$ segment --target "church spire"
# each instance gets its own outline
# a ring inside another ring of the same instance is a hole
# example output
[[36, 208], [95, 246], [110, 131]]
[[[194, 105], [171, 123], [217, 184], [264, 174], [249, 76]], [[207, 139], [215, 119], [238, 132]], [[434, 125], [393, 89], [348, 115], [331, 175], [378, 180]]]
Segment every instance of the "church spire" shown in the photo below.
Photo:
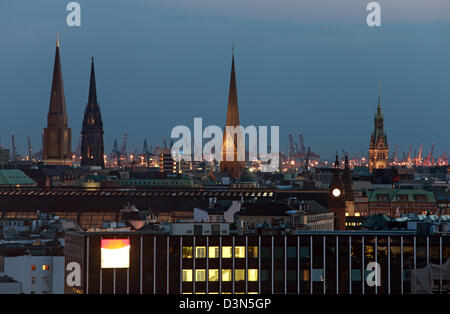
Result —
[[233, 42], [232, 51], [232, 60], [229, 91], [228, 104], [226, 126], [235, 126], [240, 125], [239, 118], [238, 102], [237, 93], [236, 75], [235, 70], [235, 61], [234, 54], [235, 46]]
[[378, 89], [378, 99], [377, 114], [379, 117], [381, 114], [381, 84], [379, 84]]
[[94, 63], [94, 58], [92, 55], [91, 60], [91, 67], [89, 91], [88, 103], [86, 104], [82, 128], [81, 159], [81, 166], [97, 166], [104, 167], [104, 163], [103, 126], [100, 109], [97, 100], [96, 85]]
[[89, 92], [88, 105], [95, 106], [99, 105], [98, 104], [97, 102], [96, 85], [95, 77], [94, 60], [94, 56], [92, 56], [91, 59], [91, 68], [90, 81]]
[[71, 130], [68, 126], [68, 116], [67, 116], [61, 65], [59, 35], [57, 35], [56, 47], [50, 101], [49, 109], [47, 119], [47, 126], [44, 130], [43, 145], [43, 160], [48, 164], [59, 164], [70, 165], [72, 164], [71, 141]]
[[[238, 150], [239, 152], [244, 144], [243, 135], [237, 133], [233, 134], [227, 134], [227, 126], [234, 127], [240, 126], [237, 91], [234, 51], [234, 44], [233, 42], [232, 53], [232, 59], [230, 79], [228, 103], [223, 145], [223, 159], [220, 164], [220, 168], [222, 172], [227, 172], [231, 178], [235, 179], [239, 178], [244, 168], [245, 164], [244, 160], [238, 160]], [[230, 153], [234, 157], [231, 161], [227, 157]], [[232, 149], [232, 151], [228, 150]]]
[[55, 56], [54, 67], [52, 82], [51, 94], [49, 110], [49, 115], [54, 115], [59, 114], [63, 116], [65, 125], [67, 126], [66, 103], [65, 104], [64, 88], [63, 83], [61, 62], [60, 58], [60, 54], [59, 35], [57, 35], [57, 39]]

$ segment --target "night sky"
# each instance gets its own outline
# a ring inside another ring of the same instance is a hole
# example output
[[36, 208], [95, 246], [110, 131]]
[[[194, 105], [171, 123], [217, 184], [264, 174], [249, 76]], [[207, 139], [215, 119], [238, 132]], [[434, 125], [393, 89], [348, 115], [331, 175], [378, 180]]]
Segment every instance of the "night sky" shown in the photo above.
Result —
[[141, 149], [145, 138], [153, 145], [162, 146], [162, 137], [170, 138], [170, 131], [177, 125], [193, 126], [193, 117], [203, 117], [204, 126], [212, 124], [223, 126], [225, 122], [232, 47], [234, 41], [241, 125], [279, 125], [282, 146], [287, 154], [289, 132], [298, 142], [298, 133], [304, 133], [305, 143], [324, 158], [332, 158], [335, 151], [367, 152], [376, 109], [378, 84], [382, 83], [382, 107], [388, 139], [392, 150], [398, 143], [400, 154], [408, 150], [411, 143], [416, 150], [423, 142], [425, 155], [434, 140], [436, 156], [445, 151], [450, 154], [450, 0], [410, 0], [382, 1], [382, 27], [367, 27], [365, 5], [371, 1], [351, 0], [338, 1], [332, 0], [142, 0], [78, 1], [81, 6], [81, 27], [68, 27], [66, 23], [66, 5], [71, 1], [57, 0], [1, 0], [0, 5], [0, 136], [3, 146], [11, 147], [11, 132], [15, 133], [19, 153], [25, 153], [28, 135], [36, 151], [41, 148], [41, 131], [46, 126], [55, 48], [55, 35], [59, 32], [61, 39], [61, 55], [65, 93], [74, 150], [77, 144], [88, 94], [91, 54], [95, 54], [97, 91], [103, 118], [105, 151], [110, 153], [115, 137], [121, 145], [123, 132], [128, 134], [128, 150]]

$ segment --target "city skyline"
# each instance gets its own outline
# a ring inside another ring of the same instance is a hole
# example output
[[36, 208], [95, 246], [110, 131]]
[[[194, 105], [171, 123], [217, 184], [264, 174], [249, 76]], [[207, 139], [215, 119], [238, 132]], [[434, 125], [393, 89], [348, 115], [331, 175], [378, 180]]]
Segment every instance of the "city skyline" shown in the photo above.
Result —
[[[385, 118], [385, 127], [392, 150], [398, 143], [400, 152], [407, 152], [411, 143], [416, 150], [422, 142], [426, 153], [435, 141], [435, 157], [450, 149], [445, 139], [446, 132], [445, 115], [450, 83], [450, 60], [444, 57], [450, 49], [450, 44], [442, 41], [446, 34], [445, 24], [424, 24], [421, 33], [403, 38], [402, 47], [393, 45], [405, 32], [406, 25], [388, 24], [390, 36], [383, 30], [374, 30], [339, 23], [330, 25], [290, 23], [268, 21], [261, 33], [272, 27], [271, 45], [259, 40], [261, 36], [255, 29], [260, 21], [244, 21], [250, 30], [242, 29], [243, 21], [224, 17], [205, 18], [200, 23], [187, 14], [171, 24], [170, 17], [177, 14], [169, 10], [159, 21], [160, 25], [187, 26], [187, 38], [194, 39], [191, 44], [181, 34], [168, 40], [159, 36], [147, 39], [145, 30], [132, 34], [139, 22], [115, 36], [115, 41], [98, 35], [104, 33], [99, 24], [88, 22], [76, 32], [64, 25], [64, 18], [57, 22], [51, 19], [49, 25], [4, 38], [8, 48], [0, 59], [12, 84], [3, 84], [0, 102], [13, 104], [4, 107], [0, 129], [2, 144], [11, 148], [11, 132], [15, 133], [18, 152], [26, 152], [26, 140], [29, 135], [36, 150], [41, 146], [40, 132], [43, 128], [48, 105], [53, 57], [52, 48], [56, 31], [61, 33], [62, 65], [66, 94], [67, 109], [74, 147], [81, 129], [83, 112], [87, 99], [89, 60], [92, 52], [96, 57], [98, 94], [105, 127], [105, 152], [110, 152], [114, 139], [121, 140], [123, 133], [127, 133], [129, 152], [142, 147], [145, 138], [151, 146], [161, 145], [165, 136], [170, 142], [170, 130], [178, 124], [191, 125], [194, 117], [201, 116], [209, 124], [224, 125], [231, 58], [231, 42], [236, 41], [236, 68], [242, 125], [280, 125], [280, 144], [288, 154], [288, 134], [303, 133], [306, 145], [326, 159], [332, 159], [335, 151], [367, 152], [377, 103], [377, 84], [383, 83], [381, 103]], [[217, 39], [201, 41], [201, 24], [221, 31]], [[314, 33], [304, 38], [307, 46], [285, 40], [296, 31]], [[427, 41], [432, 48], [409, 53], [406, 59], [403, 46], [419, 48], [419, 41]], [[401, 72], [390, 75], [381, 72], [399, 61], [400, 57], [403, 61], [395, 68]], [[343, 46], [353, 41], [354, 52], [346, 51]], [[112, 43], [136, 49], [112, 49]], [[22, 94], [15, 89], [25, 86], [29, 92]], [[360, 56], [351, 60], [362, 52], [367, 53], [367, 58]], [[283, 39], [276, 39], [275, 34], [284, 34]], [[138, 5], [125, 10], [134, 12]], [[379, 61], [373, 55], [382, 55]], [[164, 55], [160, 53], [165, 49], [169, 52]], [[361, 44], [371, 44], [364, 49]], [[14, 55], [4, 61], [14, 50]], [[349, 72], [342, 71], [348, 66]], [[329, 36], [342, 36], [334, 39]]]

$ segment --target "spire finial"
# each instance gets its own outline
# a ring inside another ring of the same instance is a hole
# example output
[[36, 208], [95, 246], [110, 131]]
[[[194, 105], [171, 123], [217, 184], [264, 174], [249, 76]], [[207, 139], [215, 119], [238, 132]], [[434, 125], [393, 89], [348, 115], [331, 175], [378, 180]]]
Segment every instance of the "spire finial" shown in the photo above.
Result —
[[381, 89], [382, 85], [380, 82], [378, 85], [378, 104], [379, 108], [381, 104], [380, 97], [381, 99]]
[[235, 43], [233, 40], [232, 47], [232, 53], [234, 57], [235, 46]]
[[56, 35], [56, 44], [58, 48], [60, 46], [59, 41], [59, 39], [60, 37], [58, 32]]

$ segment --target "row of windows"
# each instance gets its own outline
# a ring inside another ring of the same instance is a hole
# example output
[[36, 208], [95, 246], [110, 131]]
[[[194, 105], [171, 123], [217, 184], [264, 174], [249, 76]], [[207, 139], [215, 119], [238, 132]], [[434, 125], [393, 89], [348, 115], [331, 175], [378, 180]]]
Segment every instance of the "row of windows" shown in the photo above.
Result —
[[[220, 274], [219, 269], [208, 269], [208, 281], [213, 282], [219, 281]], [[182, 269], [182, 282], [193, 282], [193, 269]], [[206, 269], [195, 269], [195, 282], [206, 282]], [[232, 269], [222, 269], [222, 282], [227, 282], [232, 281]], [[236, 269], [235, 272], [234, 281], [246, 281], [245, 274], [245, 269]], [[258, 281], [258, 269], [248, 269], [248, 274], [247, 281]]]
[[[42, 265], [42, 270], [45, 271], [49, 270], [50, 269], [50, 265], [44, 265], [46, 264]], [[36, 265], [31, 265], [31, 271], [36, 271]]]
[[[49, 284], [49, 278], [48, 276], [44, 276], [43, 278], [42, 276], [43, 283], [47, 285]], [[36, 278], [37, 277], [33, 276], [31, 278], [31, 284], [35, 284], [36, 282]]]
[[[208, 251], [208, 258], [220, 258], [220, 250], [218, 246], [209, 246]], [[195, 258], [206, 258], [207, 251], [205, 246], [197, 246], [195, 249]], [[233, 258], [233, 246], [222, 246], [222, 258]], [[245, 258], [246, 254], [245, 246], [235, 246], [234, 255], [235, 258]], [[248, 246], [248, 258], [258, 258], [258, 246]], [[189, 246], [189, 247], [184, 246], [182, 252], [183, 258], [193, 258], [193, 247]]]
[[[229, 292], [223, 292], [222, 290], [221, 294], [246, 294], [245, 292], [233, 292], [235, 293]], [[211, 291], [207, 293], [203, 292], [195, 292], [195, 294], [219, 294], [219, 292], [211, 292]], [[258, 294], [258, 292], [248, 292], [247, 294]], [[181, 294], [194, 294], [191, 292], [184, 292]]]
[[[220, 258], [220, 250], [218, 246], [209, 246], [208, 251], [208, 255], [206, 255], [207, 251], [205, 246], [197, 246], [195, 249], [195, 258]], [[232, 246], [222, 246], [222, 258], [233, 258], [233, 253]], [[248, 258], [259, 258], [258, 248], [257, 246], [248, 246]], [[245, 258], [245, 246], [235, 246], [235, 251], [234, 258]], [[293, 246], [288, 246], [286, 252], [287, 258], [296, 258], [298, 249]], [[182, 258], [193, 258], [193, 247], [187, 247], [183, 246]], [[261, 247], [261, 258], [272, 258], [272, 251], [270, 247]], [[284, 258], [284, 247], [275, 246], [273, 254], [275, 258]], [[304, 258], [309, 257], [309, 247], [300, 247], [300, 257]]]

